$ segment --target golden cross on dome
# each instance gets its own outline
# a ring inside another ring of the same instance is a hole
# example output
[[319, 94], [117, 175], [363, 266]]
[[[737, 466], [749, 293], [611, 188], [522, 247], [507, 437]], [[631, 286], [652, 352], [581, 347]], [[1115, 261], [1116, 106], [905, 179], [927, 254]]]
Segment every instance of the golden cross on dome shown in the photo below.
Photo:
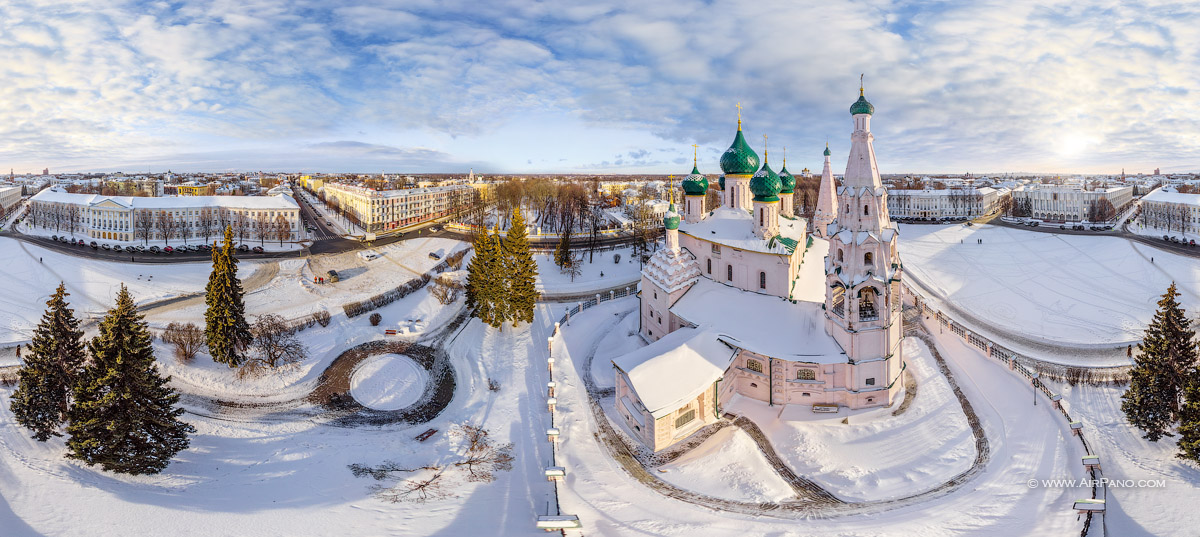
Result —
[[783, 167], [786, 167], [786, 147], [783, 147]]
[[694, 149], [694, 167], [699, 165], [698, 164], [698, 144], [691, 144]]
[[738, 101], [735, 105], [738, 111], [738, 130], [741, 130], [742, 119], [741, 116], [742, 105]]
[[860, 74], [860, 97], [865, 95], [864, 94], [864, 90], [863, 79], [865, 75], [866, 74]]
[[764, 140], [764, 161], [765, 161], [767, 157], [768, 151], [767, 143], [768, 137], [765, 133], [763, 136]]

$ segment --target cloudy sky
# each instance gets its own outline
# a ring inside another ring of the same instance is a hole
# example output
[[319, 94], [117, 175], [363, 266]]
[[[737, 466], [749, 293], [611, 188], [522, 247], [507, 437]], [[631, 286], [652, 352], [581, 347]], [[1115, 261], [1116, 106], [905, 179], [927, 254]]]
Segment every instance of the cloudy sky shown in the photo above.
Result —
[[718, 173], [717, 159], [736, 131], [736, 103], [742, 103], [745, 133], [760, 154], [767, 133], [772, 164], [787, 150], [790, 169], [819, 168], [826, 140], [834, 152], [835, 169], [844, 167], [851, 125], [847, 107], [857, 96], [859, 73], [865, 73], [880, 165], [885, 172], [1131, 172], [1200, 170], [1200, 7], [1197, 3], [1060, 1], [922, 2], [871, 0], [562, 2], [422, 0], [383, 1], [237, 0], [159, 2], [6, 0], [0, 4], [0, 168], [61, 171], [111, 170], [443, 172], [687, 173], [694, 144], [699, 144], [701, 172]]

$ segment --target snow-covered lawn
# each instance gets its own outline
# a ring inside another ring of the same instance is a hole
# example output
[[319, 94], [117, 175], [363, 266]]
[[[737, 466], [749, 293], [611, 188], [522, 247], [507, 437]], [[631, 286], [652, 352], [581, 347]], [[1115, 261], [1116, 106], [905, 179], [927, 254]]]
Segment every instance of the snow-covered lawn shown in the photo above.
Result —
[[351, 392], [357, 402], [369, 408], [380, 410], [396, 410], [406, 408], [418, 401], [429, 378], [428, 372], [408, 356], [396, 354], [388, 354], [372, 357], [362, 363], [353, 373], [351, 379]]
[[755, 502], [777, 502], [794, 498], [795, 493], [767, 462], [751, 438], [743, 431], [735, 427], [725, 427], [714, 434], [703, 443], [671, 463], [658, 467], [661, 479], [678, 487], [726, 499]]
[[[71, 295], [67, 299], [79, 318], [88, 319], [100, 317], [111, 307], [121, 283], [126, 284], [138, 305], [203, 291], [211, 268], [208, 263], [151, 264], [119, 263], [76, 257], [8, 238], [0, 238], [0, 258], [4, 259], [5, 290], [0, 295], [0, 346], [29, 340], [33, 328], [39, 320], [45, 308], [45, 302], [61, 281]], [[250, 261], [240, 264], [240, 274], [243, 279], [250, 277], [259, 266], [259, 262]]]
[[1115, 346], [1139, 340], [1156, 307], [1156, 302], [1173, 280], [1180, 286], [1182, 304], [1192, 312], [1200, 306], [1200, 260], [1176, 255], [1118, 237], [1057, 234], [983, 225], [967, 226], [901, 225], [900, 251], [906, 273], [926, 289], [995, 328], [1016, 333], [1033, 340], [1086, 345], [1108, 344]]
[[[540, 292], [546, 294], [581, 294], [636, 282], [640, 279], [640, 267], [630, 248], [596, 252], [589, 263], [589, 255], [585, 252], [577, 252], [582, 260], [582, 272], [572, 280], [571, 276], [562, 272], [554, 263], [553, 254], [535, 254], [534, 259], [538, 266], [538, 279], [535, 285]], [[614, 263], [614, 255], [620, 255], [620, 261]]]
[[837, 414], [813, 414], [809, 408], [795, 405], [783, 409], [738, 396], [723, 410], [749, 417], [763, 429], [781, 456], [796, 472], [817, 482], [841, 499], [849, 501], [881, 500], [906, 496], [934, 488], [969, 468], [976, 454], [974, 439], [960, 405], [923, 342], [909, 337], [902, 342], [904, 358], [918, 385], [917, 394], [907, 410], [897, 417], [891, 413], [901, 405], [898, 399], [892, 407], [855, 411], [843, 410]]

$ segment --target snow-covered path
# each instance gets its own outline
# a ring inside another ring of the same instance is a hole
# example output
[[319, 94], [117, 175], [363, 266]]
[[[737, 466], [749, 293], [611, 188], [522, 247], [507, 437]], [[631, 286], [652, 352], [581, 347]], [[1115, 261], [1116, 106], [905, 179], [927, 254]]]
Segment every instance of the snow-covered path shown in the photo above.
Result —
[[934, 501], [867, 515], [853, 515], [797, 522], [713, 511], [659, 495], [627, 474], [593, 437], [594, 428], [579, 373], [583, 358], [598, 338], [615, 336], [606, 330], [622, 314], [637, 306], [634, 300], [622, 299], [593, 308], [573, 318], [554, 350], [559, 366], [559, 409], [564, 421], [561, 464], [567, 467], [568, 475], [562, 498], [564, 512], [579, 515], [593, 535], [738, 535], [775, 533], [826, 535], [835, 530], [844, 534], [996, 535], [1069, 534], [1080, 529], [1069, 502], [1083, 493], [1077, 490], [1027, 488], [1026, 480], [1082, 477], [1082, 471], [1076, 472], [1077, 454], [1065, 427], [1047, 405], [1032, 407], [1030, 390], [1021, 379], [951, 339], [937, 340], [962, 389], [973, 403], [992, 446], [992, 460], [981, 475], [966, 486]]

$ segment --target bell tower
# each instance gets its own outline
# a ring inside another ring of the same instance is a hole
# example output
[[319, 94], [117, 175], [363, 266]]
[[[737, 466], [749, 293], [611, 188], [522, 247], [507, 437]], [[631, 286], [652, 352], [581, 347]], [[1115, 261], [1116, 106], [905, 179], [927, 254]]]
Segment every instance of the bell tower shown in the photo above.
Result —
[[874, 108], [865, 98], [863, 89], [860, 84], [860, 98], [849, 108], [855, 125], [843, 186], [837, 190], [836, 220], [829, 228], [829, 252], [826, 261], [827, 294], [825, 303], [826, 329], [836, 339], [854, 365], [849, 383], [854, 407], [889, 405], [901, 386], [900, 374], [903, 368], [900, 344], [902, 334], [901, 299], [901, 266], [897, 251], [898, 230], [887, 214], [886, 191], [882, 184], [875, 159], [870, 123]]

